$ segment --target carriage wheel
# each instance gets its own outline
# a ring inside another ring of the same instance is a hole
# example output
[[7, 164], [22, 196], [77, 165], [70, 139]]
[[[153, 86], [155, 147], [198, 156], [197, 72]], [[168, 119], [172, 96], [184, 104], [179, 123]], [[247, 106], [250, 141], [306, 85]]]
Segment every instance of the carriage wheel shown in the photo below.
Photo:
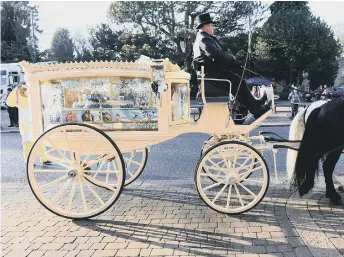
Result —
[[207, 206], [219, 212], [229, 214], [237, 214], [245, 212], [255, 207], [264, 197], [269, 184], [269, 171], [265, 161], [259, 152], [251, 146], [242, 142], [232, 141], [226, 141], [213, 146], [206, 151], [196, 168], [195, 181], [198, 193]]
[[[115, 143], [103, 132], [98, 129], [88, 125], [82, 124], [63, 124], [47, 131], [39, 137], [33, 146], [30, 152], [27, 165], [27, 174], [30, 187], [38, 201], [46, 208], [57, 215], [68, 218], [79, 219], [90, 218], [102, 213], [111, 207], [118, 198], [123, 188], [125, 179], [125, 165], [121, 154]], [[43, 165], [42, 158], [46, 159], [52, 162], [51, 166], [47, 167]]]
[[147, 148], [143, 148], [141, 149], [137, 149], [130, 152], [126, 152], [122, 153], [126, 166], [126, 175], [125, 186], [129, 185], [130, 184], [136, 180], [140, 175], [144, 169], [146, 165], [148, 157], [148, 150]]
[[[218, 144], [219, 143], [211, 144], [207, 144], [207, 142], [205, 142], [203, 146], [201, 151], [201, 155], [200, 158], [202, 158], [203, 154], [210, 148], [216, 144]], [[204, 170], [204, 172], [209, 173], [211, 173], [215, 175], [219, 175], [219, 171], [217, 170]], [[215, 182], [219, 182], [219, 179], [217, 177], [213, 176], [211, 176], [210, 179], [211, 179]], [[255, 168], [255, 164], [257, 160], [258, 159], [253, 159], [251, 169], [253, 169]], [[211, 140], [213, 137], [214, 136], [210, 136], [207, 141]], [[251, 174], [248, 174], [246, 178], [249, 178]], [[221, 164], [222, 160], [221, 160], [219, 164]], [[228, 142], [228, 140], [225, 141]]]

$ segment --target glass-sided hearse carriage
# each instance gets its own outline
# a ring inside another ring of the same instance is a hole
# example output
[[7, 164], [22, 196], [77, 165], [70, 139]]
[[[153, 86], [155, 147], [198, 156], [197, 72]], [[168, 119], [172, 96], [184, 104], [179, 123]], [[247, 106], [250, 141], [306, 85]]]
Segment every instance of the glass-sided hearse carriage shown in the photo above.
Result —
[[[149, 63], [113, 62], [98, 62], [40, 65], [23, 62], [21, 64], [28, 78], [27, 84], [31, 117], [32, 140], [34, 144], [29, 155], [27, 166], [28, 179], [32, 190], [38, 200], [51, 211], [59, 215], [70, 218], [89, 218], [106, 211], [118, 199], [124, 186], [134, 181], [144, 169], [148, 155], [147, 147], [173, 138], [184, 133], [199, 132], [213, 135], [204, 145], [202, 155], [196, 169], [195, 182], [199, 195], [208, 206], [217, 211], [230, 214], [245, 212], [258, 204], [265, 195], [269, 182], [268, 168], [262, 156], [252, 145], [248, 136], [250, 131], [258, 126], [269, 115], [271, 110], [250, 125], [238, 125], [232, 118], [227, 102], [206, 102], [206, 96], [202, 94], [204, 105], [200, 119], [196, 121], [190, 118], [190, 90], [189, 83], [190, 75], [165, 59]], [[46, 166], [41, 162], [43, 158], [52, 162], [52, 166]], [[201, 78], [201, 86], [204, 93], [205, 79]]]

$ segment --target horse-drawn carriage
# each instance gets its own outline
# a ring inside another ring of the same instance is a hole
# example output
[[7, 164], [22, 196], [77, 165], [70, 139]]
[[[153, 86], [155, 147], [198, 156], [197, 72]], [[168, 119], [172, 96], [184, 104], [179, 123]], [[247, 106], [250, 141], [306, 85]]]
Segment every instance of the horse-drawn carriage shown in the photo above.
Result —
[[[30, 152], [27, 164], [28, 181], [35, 196], [42, 205], [58, 215], [69, 218], [89, 218], [100, 214], [108, 209], [116, 202], [124, 187], [134, 181], [144, 169], [148, 156], [148, 147], [173, 138], [184, 133], [200, 132], [213, 135], [204, 144], [201, 157], [195, 171], [195, 180], [197, 191], [204, 202], [212, 209], [227, 214], [236, 214], [250, 210], [262, 200], [268, 188], [270, 179], [268, 167], [260, 151], [272, 149], [265, 141], [262, 135], [250, 137], [249, 133], [268, 117], [270, 110], [250, 125], [244, 125], [232, 118], [230, 105], [226, 102], [208, 102], [204, 93], [202, 95], [204, 106], [201, 116], [197, 121], [190, 119], [190, 99], [189, 74], [172, 64], [166, 59], [150, 63], [102, 62], [56, 64], [44, 66], [22, 62], [23, 70], [27, 73], [32, 136], [31, 140], [35, 142]], [[47, 159], [53, 164], [49, 167], [43, 164], [42, 159]], [[202, 92], [205, 92], [205, 80], [202, 75], [201, 82]], [[272, 88], [268, 97], [273, 100]], [[261, 141], [253, 147], [253, 140]], [[234, 100], [230, 94], [230, 101]]]

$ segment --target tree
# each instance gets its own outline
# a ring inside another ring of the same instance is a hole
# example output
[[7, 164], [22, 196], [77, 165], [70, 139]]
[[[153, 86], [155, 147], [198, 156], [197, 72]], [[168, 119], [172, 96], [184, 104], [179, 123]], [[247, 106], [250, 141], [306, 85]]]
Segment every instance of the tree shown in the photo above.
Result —
[[[32, 40], [31, 31], [32, 31], [30, 14], [31, 12], [31, 7], [29, 7], [29, 2], [21, 1], [16, 2], [1, 2], [1, 62], [17, 62], [23, 60], [29, 60], [33, 61], [33, 45], [31, 44], [30, 37]], [[32, 11], [35, 18], [33, 25], [35, 32], [39, 33], [43, 32], [38, 28], [38, 20], [37, 16], [38, 12], [37, 7], [32, 7]], [[35, 38], [36, 42], [36, 51], [38, 54], [38, 41], [36, 36]]]
[[93, 60], [93, 53], [92, 55], [93, 49], [88, 39], [84, 37], [81, 33], [77, 33], [73, 36], [73, 40], [75, 53], [76, 58], [75, 59], [80, 62], [81, 61], [89, 61]]
[[[216, 13], [216, 19], [220, 24], [218, 31], [219, 37], [226, 37], [242, 31], [244, 27], [242, 19], [252, 12], [253, 8], [258, 8], [260, 5], [254, 2], [215, 2], [211, 1], [207, 2], [187, 1], [183, 2], [167, 1], [139, 2], [133, 1], [117, 1], [111, 4], [109, 11], [109, 17], [116, 23], [124, 24], [125, 27], [130, 27], [134, 35], [140, 34], [143, 39], [150, 40], [155, 39], [156, 44], [146, 43], [151, 49], [147, 52], [160, 54], [160, 57], [167, 57], [189, 71], [191, 70], [192, 52], [192, 44], [195, 38], [196, 31], [195, 28], [196, 17], [200, 14], [206, 12]], [[124, 47], [124, 50], [128, 52], [139, 49], [134, 44]]]
[[[312, 15], [306, 2], [280, 2], [276, 1], [269, 7], [272, 13], [260, 31], [259, 35], [256, 39], [256, 43], [259, 43], [259, 50], [269, 56], [265, 60], [258, 55], [256, 56], [260, 67], [266, 66], [260, 70], [270, 70], [278, 80], [283, 80], [289, 85], [293, 83], [299, 84], [303, 73], [314, 74], [314, 72], [321, 70], [331, 74], [326, 78], [327, 84], [332, 84], [330, 77], [333, 77], [332, 73], [335, 69], [333, 66], [334, 61], [339, 52], [339, 44], [334, 38], [333, 32], [324, 22]], [[262, 51], [262, 46], [267, 48]]]
[[91, 37], [90, 42], [93, 49], [92, 55], [95, 60], [105, 60], [109, 61], [114, 60], [120, 60], [120, 53], [123, 43], [120, 39], [121, 32], [118, 33], [111, 29], [111, 27], [107, 24], [100, 24], [95, 28], [90, 31]]
[[61, 28], [56, 30], [53, 37], [50, 50], [51, 60], [62, 62], [73, 61], [74, 59], [74, 44], [69, 32], [69, 30], [65, 28]]

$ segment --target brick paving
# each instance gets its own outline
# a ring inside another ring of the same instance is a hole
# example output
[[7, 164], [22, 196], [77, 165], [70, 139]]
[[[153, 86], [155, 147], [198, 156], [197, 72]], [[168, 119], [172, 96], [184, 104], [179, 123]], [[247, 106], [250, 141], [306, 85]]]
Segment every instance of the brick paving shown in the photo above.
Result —
[[266, 257], [270, 256], [293, 257], [322, 256], [344, 256], [344, 207], [331, 207], [322, 190], [316, 190], [307, 197], [300, 199], [284, 185], [271, 184], [264, 200], [252, 210], [244, 214], [230, 216], [218, 213], [204, 205], [191, 181], [143, 181], [134, 183], [125, 189], [117, 202], [106, 212], [99, 216], [90, 220], [75, 221], [59, 217], [44, 209], [35, 198], [27, 185], [2, 183], [1, 216], [1, 256], [147, 256], [205, 256]]

